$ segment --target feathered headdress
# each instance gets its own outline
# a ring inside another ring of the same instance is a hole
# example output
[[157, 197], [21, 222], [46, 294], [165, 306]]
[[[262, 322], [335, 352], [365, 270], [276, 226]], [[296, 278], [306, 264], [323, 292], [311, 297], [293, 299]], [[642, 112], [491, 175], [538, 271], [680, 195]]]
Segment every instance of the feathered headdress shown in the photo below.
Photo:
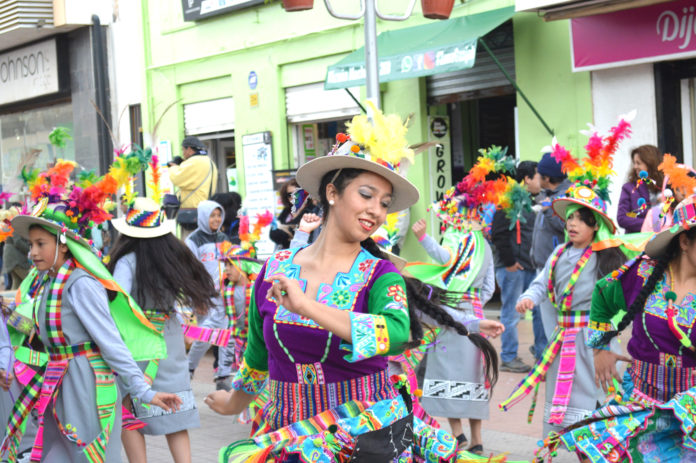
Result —
[[[441, 228], [443, 232], [449, 225], [459, 230], [476, 225], [485, 225], [484, 215], [486, 205], [498, 205], [508, 188], [508, 180], [504, 173], [514, 170], [514, 160], [507, 156], [507, 148], [502, 148], [498, 146], [492, 146], [488, 149], [481, 149], [479, 157], [470, 171], [456, 186], [449, 189], [441, 200], [430, 207], [442, 222]], [[491, 174], [501, 174], [495, 179], [486, 179]]]
[[385, 222], [371, 237], [376, 244], [385, 250], [391, 252], [392, 248], [396, 245], [401, 237], [399, 228], [398, 227], [398, 221], [405, 215], [404, 211], [392, 213], [387, 215]]
[[258, 242], [261, 237], [262, 229], [271, 224], [274, 218], [273, 214], [267, 210], [266, 212], [257, 214], [256, 216], [256, 220], [252, 226], [250, 223], [250, 217], [247, 215], [240, 216], [239, 235], [242, 250], [248, 252], [250, 257], [255, 258], [256, 256], [256, 242]]
[[678, 163], [676, 158], [669, 154], [664, 154], [662, 163], [657, 168], [664, 173], [665, 178], [664, 183], [669, 185], [672, 190], [678, 191], [685, 197], [693, 195], [696, 191], [696, 177], [693, 176], [694, 170], [683, 164]]
[[609, 201], [609, 188], [613, 171], [613, 157], [620, 142], [631, 135], [631, 126], [630, 122], [635, 116], [635, 111], [628, 115], [620, 117], [619, 123], [610, 129], [608, 135], [602, 136], [591, 126], [589, 132], [582, 132], [589, 135], [589, 140], [585, 148], [587, 156], [581, 160], [575, 157], [554, 138], [552, 142], [551, 153], [556, 160], [562, 164], [562, 171], [567, 174], [570, 181], [577, 185], [583, 185], [591, 189], [604, 201]]
[[119, 184], [125, 188], [124, 196], [127, 204], [131, 204], [135, 200], [134, 182], [135, 176], [140, 172], [146, 170], [152, 159], [152, 150], [149, 148], [144, 149], [136, 145], [131, 145], [131, 153], [118, 155], [109, 169], [109, 174], [115, 178]]

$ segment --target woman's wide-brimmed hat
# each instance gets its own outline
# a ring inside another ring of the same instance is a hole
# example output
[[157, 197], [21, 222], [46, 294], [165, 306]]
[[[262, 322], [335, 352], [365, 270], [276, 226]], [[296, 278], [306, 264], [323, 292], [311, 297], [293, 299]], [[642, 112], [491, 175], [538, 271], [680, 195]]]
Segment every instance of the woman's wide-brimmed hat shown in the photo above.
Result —
[[399, 173], [399, 165], [402, 159], [412, 159], [413, 151], [409, 148], [405, 138], [406, 128], [399, 117], [395, 115], [386, 116], [368, 102], [373, 112], [374, 124], [364, 115], [356, 116], [348, 125], [348, 135], [341, 133], [337, 134], [337, 142], [330, 153], [325, 156], [313, 160], [303, 165], [298, 169], [296, 177], [298, 184], [314, 198], [318, 199], [321, 180], [329, 172], [344, 169], [361, 169], [384, 177], [392, 186], [393, 199], [388, 209], [389, 213], [407, 209], [418, 201], [419, 193], [416, 187]]
[[175, 229], [175, 221], [167, 219], [164, 211], [157, 202], [152, 199], [143, 197], [137, 197], [129, 206], [124, 216], [111, 221], [114, 227], [120, 233], [127, 236], [135, 238], [151, 238], [160, 237], [173, 232]]
[[657, 258], [663, 254], [667, 248], [671, 240], [676, 236], [683, 231], [696, 226], [696, 196], [690, 196], [677, 205], [674, 210], [673, 217], [673, 226], [654, 235], [651, 240], [647, 243], [645, 250], [646, 254], [653, 258]]
[[586, 186], [580, 185], [576, 185], [568, 189], [565, 195], [554, 200], [552, 204], [553, 211], [564, 221], [566, 220], [568, 207], [572, 204], [576, 204], [588, 208], [598, 215], [608, 228], [612, 234], [616, 232], [616, 226], [611, 218], [607, 214], [607, 209], [606, 202], [599, 197], [595, 191]]

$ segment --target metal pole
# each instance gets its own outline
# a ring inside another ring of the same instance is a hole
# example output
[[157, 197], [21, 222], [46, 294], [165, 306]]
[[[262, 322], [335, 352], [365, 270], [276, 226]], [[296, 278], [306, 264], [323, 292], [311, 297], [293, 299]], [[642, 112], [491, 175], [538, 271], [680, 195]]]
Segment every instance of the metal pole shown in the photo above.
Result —
[[365, 42], [364, 46], [365, 52], [365, 62], [366, 80], [367, 98], [373, 101], [377, 108], [381, 108], [381, 103], [379, 87], [379, 69], [377, 43], [375, 0], [365, 0], [365, 17], [364, 30]]

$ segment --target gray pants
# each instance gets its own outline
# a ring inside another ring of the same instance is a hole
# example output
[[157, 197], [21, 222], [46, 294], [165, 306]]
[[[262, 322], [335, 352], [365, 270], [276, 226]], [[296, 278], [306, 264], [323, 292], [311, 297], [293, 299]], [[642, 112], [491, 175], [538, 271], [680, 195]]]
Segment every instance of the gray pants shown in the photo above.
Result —
[[[234, 342], [231, 338], [229, 345], [225, 347], [220, 347], [218, 351], [218, 368], [214, 376], [216, 378], [226, 377], [231, 375], [231, 364], [234, 359]], [[222, 307], [215, 307], [210, 310], [207, 316], [199, 318], [199, 326], [207, 328], [228, 328], [229, 324], [227, 315]], [[200, 341], [195, 341], [190, 348], [188, 355], [189, 371], [195, 370], [204, 354], [207, 352], [212, 344]]]

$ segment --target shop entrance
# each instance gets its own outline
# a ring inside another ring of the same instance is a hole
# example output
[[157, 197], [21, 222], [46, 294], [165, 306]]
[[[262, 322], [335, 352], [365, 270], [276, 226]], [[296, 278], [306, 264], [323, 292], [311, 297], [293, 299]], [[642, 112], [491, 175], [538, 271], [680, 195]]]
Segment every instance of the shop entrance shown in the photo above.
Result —
[[218, 170], [217, 192], [222, 193], [232, 191], [238, 191], [238, 181], [236, 155], [234, 132], [226, 133], [200, 135], [199, 137], [206, 147], [211, 158], [215, 164]]

